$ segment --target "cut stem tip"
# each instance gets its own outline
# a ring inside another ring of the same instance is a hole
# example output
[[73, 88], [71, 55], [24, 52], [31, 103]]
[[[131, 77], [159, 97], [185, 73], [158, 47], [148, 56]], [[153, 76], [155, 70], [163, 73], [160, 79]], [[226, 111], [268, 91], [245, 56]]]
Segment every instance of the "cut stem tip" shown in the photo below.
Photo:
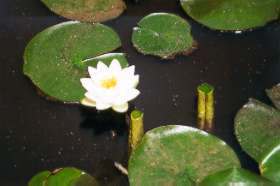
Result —
[[131, 154], [135, 149], [137, 145], [138, 145], [142, 138], [144, 134], [144, 127], [143, 120], [144, 116], [143, 112], [142, 112], [138, 110], [134, 110], [130, 115], [130, 120], [129, 137], [129, 154]]
[[197, 89], [198, 95], [198, 112], [197, 116], [198, 118], [198, 122], [199, 128], [204, 129], [211, 129], [213, 124], [214, 116], [214, 87], [211, 85], [207, 83], [202, 83], [204, 84], [199, 85]]

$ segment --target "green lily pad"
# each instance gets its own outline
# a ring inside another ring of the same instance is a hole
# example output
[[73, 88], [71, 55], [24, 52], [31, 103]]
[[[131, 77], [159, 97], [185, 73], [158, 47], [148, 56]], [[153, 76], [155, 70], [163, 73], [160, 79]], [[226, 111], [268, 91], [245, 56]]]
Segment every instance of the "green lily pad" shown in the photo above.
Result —
[[49, 171], [43, 171], [39, 173], [32, 177], [33, 178], [29, 181], [28, 186], [45, 186], [45, 179], [46, 181], [51, 174], [51, 172]]
[[226, 143], [214, 136], [203, 131], [191, 127], [174, 125], [170, 125], [157, 128], [147, 132], [140, 143], [131, 155], [128, 168], [130, 186], [135, 186], [174, 185], [192, 185], [191, 181], [199, 182], [209, 175], [230, 168], [240, 166], [239, 160], [234, 152]]
[[[97, 183], [94, 179], [94, 178], [88, 175], [84, 172], [75, 168], [71, 168], [64, 168], [48, 178], [46, 186], [86, 186], [96, 186], [97, 184]], [[81, 181], [85, 182], [84, 183], [83, 185], [81, 184], [80, 185], [76, 183], [81, 183]], [[84, 181], [86, 178], [86, 182]]]
[[280, 109], [280, 84], [277, 85], [270, 89], [266, 90], [266, 92], [268, 96], [275, 106], [279, 109]]
[[57, 14], [70, 19], [88, 22], [100, 22], [112, 19], [119, 16], [126, 8], [126, 6], [123, 0], [41, 0], [49, 9]]
[[133, 29], [132, 41], [135, 48], [140, 52], [144, 54], [153, 55], [158, 56], [162, 58], [173, 58], [177, 54], [188, 54], [194, 49], [195, 43], [192, 37], [191, 32], [191, 28], [187, 21], [176, 15], [167, 13], [152, 13], [141, 20], [138, 24], [138, 26]]
[[66, 167], [66, 168], [59, 169], [54, 171], [55, 172], [44, 171], [36, 175], [29, 181], [28, 186], [98, 186], [98, 184], [96, 180], [92, 177], [86, 173], [78, 169], [70, 167]]
[[235, 118], [235, 133], [240, 144], [243, 149], [253, 158], [259, 163], [263, 161], [263, 160], [272, 149], [279, 144], [280, 140], [280, 112], [272, 107], [253, 99], [250, 99], [249, 102], [242, 107], [237, 114]]
[[280, 142], [279, 140], [279, 145], [270, 150], [270, 152], [266, 154], [266, 155], [259, 165], [261, 174], [265, 177], [276, 182], [280, 183]]
[[258, 175], [244, 169], [240, 168], [231, 168], [226, 170], [218, 172], [212, 175], [207, 176], [199, 185], [200, 186], [231, 186], [235, 185], [250, 186], [275, 186], [277, 185], [268, 180]]
[[223, 30], [227, 31], [244, 30], [251, 29], [257, 27], [264, 26], [268, 22], [274, 20], [278, 18], [280, 13], [280, 0], [216, 0], [180, 0], [183, 8], [188, 15], [198, 22], [212, 29]]
[[76, 179], [72, 180], [70, 186], [97, 186], [99, 185], [97, 181], [91, 176], [87, 174], [82, 174], [81, 176]]
[[50, 27], [38, 34], [30, 41], [25, 50], [24, 55], [24, 64], [23, 71], [42, 92], [47, 96], [59, 101], [68, 102], [79, 102], [84, 96], [85, 91], [80, 82], [80, 78], [88, 76], [87, 66], [95, 66], [98, 60], [101, 60], [105, 63], [109, 64], [113, 58], [117, 58], [124, 67], [128, 65], [126, 58], [123, 54], [105, 54], [121, 47], [121, 42], [117, 34], [110, 28], [101, 24], [89, 24], [69, 21]]

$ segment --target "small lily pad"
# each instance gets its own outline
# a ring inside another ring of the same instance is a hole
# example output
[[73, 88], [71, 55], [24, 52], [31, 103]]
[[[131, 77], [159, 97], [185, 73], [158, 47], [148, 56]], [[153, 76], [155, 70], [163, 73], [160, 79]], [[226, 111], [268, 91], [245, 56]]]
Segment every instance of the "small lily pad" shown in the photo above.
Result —
[[195, 42], [191, 34], [191, 28], [187, 21], [176, 15], [167, 13], [152, 13], [141, 20], [138, 24], [138, 26], [133, 29], [132, 41], [135, 48], [140, 52], [146, 55], [153, 55], [158, 56], [162, 58], [171, 58], [178, 54], [189, 54], [194, 48]]
[[[97, 186], [97, 182], [95, 181], [93, 177], [90, 176], [84, 172], [78, 169], [69, 167], [71, 168], [64, 168], [60, 170], [53, 175], [48, 178], [46, 186], [88, 186]], [[81, 183], [82, 181], [84, 184], [78, 184], [76, 183]]]
[[180, 0], [183, 8], [188, 15], [198, 22], [212, 29], [222, 30], [229, 31], [238, 31], [250, 29], [258, 27], [263, 26], [267, 23], [278, 18], [280, 13], [280, 0], [202, 0]]
[[91, 176], [88, 174], [81, 174], [79, 178], [72, 180], [70, 186], [97, 186], [99, 185], [97, 181]]
[[243, 149], [253, 158], [259, 163], [263, 161], [263, 160], [272, 149], [279, 144], [280, 140], [280, 112], [274, 108], [269, 106], [254, 99], [250, 99], [249, 102], [242, 107], [237, 114], [235, 118], [235, 133], [240, 144]]
[[29, 181], [28, 186], [45, 186], [45, 180], [49, 179], [48, 178], [52, 173], [49, 171], [43, 171], [39, 173], [32, 177], [33, 178]]
[[115, 32], [110, 28], [101, 24], [89, 24], [69, 21], [50, 27], [38, 34], [30, 41], [25, 50], [24, 55], [24, 64], [23, 71], [42, 92], [47, 96], [57, 100], [69, 103], [74, 102], [79, 102], [84, 96], [85, 91], [80, 82], [80, 78], [88, 77], [87, 66], [95, 66], [100, 59], [105, 63], [109, 64], [113, 58], [117, 58], [123, 67], [127, 66], [128, 64], [124, 54], [115, 53], [109, 54], [105, 54], [121, 47], [121, 42], [116, 32]]
[[70, 19], [88, 22], [100, 22], [112, 19], [119, 16], [126, 8], [126, 6], [123, 0], [41, 0], [50, 10], [62, 16]]
[[[236, 116], [235, 121], [235, 132], [238, 140], [244, 150], [253, 158], [259, 163], [259, 168], [262, 175], [267, 178], [275, 182], [280, 183], [280, 111], [272, 107], [251, 98], [248, 103], [243, 106], [239, 111]], [[268, 96], [269, 96], [275, 105], [279, 106], [278, 103], [279, 99], [278, 96], [279, 86], [277, 86], [267, 91]]]
[[53, 171], [55, 172], [44, 171], [36, 175], [29, 181], [28, 186], [98, 186], [98, 184], [96, 180], [92, 177], [83, 171], [80, 170], [72, 167], [65, 167], [67, 168], [63, 168]]
[[275, 106], [279, 109], [280, 109], [280, 84], [277, 85], [270, 89], [266, 90], [266, 92], [268, 96]]
[[226, 169], [234, 167], [240, 167], [239, 161], [233, 150], [224, 142], [216, 137], [201, 130], [186, 126], [170, 125], [157, 128], [147, 132], [137, 147], [131, 155], [128, 168], [129, 176], [129, 181], [131, 186], [177, 185], [192, 185], [192, 181], [197, 183], [204, 179], [207, 176]]
[[207, 176], [199, 185], [200, 186], [231, 186], [235, 185], [250, 186], [275, 186], [277, 185], [268, 180], [258, 175], [244, 169], [240, 168], [231, 168], [226, 170], [218, 172], [212, 175]]

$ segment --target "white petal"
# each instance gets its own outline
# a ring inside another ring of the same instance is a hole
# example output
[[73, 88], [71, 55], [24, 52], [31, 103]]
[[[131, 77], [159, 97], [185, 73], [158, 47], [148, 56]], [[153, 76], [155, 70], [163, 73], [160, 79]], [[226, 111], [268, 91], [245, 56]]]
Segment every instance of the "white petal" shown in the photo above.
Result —
[[85, 95], [85, 97], [92, 101], [96, 102], [99, 101], [97, 94], [96, 96], [94, 92], [86, 92]]
[[80, 81], [83, 87], [88, 91], [89, 91], [89, 92], [94, 90], [94, 88], [93, 81], [89, 78], [81, 78]]
[[113, 105], [112, 109], [117, 112], [122, 113], [126, 112], [128, 109], [128, 103], [125, 103], [121, 105]]
[[135, 89], [139, 83], [139, 75], [136, 75], [134, 76], [132, 82], [133, 80], [132, 85]]
[[123, 69], [122, 72], [125, 76], [129, 77], [134, 75], [135, 71], [135, 66], [133, 65], [131, 66], [130, 66], [126, 68]]
[[113, 59], [109, 67], [111, 71], [112, 70], [114, 72], [120, 72], [122, 68], [118, 60], [117, 59]]
[[134, 89], [129, 88], [131, 89], [126, 89], [121, 91], [116, 94], [114, 95], [116, 95], [113, 99], [112, 105], [121, 105], [134, 99], [140, 94], [140, 91], [136, 89], [132, 88]]
[[118, 92], [114, 98], [113, 103], [112, 101], [112, 105], [122, 105], [126, 103], [127, 102], [128, 102], [127, 96], [126, 92], [128, 91], [123, 91], [121, 92], [122, 91]]
[[96, 109], [99, 110], [105, 110], [111, 107], [111, 105], [101, 102], [96, 102]]
[[128, 102], [129, 101], [130, 101], [136, 98], [140, 93], [140, 91], [136, 89], [131, 89], [127, 94], [127, 98], [126, 96]]
[[101, 61], [100, 60], [97, 64], [97, 71], [102, 73], [108, 71], [108, 66], [107, 66]]
[[93, 101], [87, 98], [84, 98], [79, 102], [83, 105], [89, 107], [95, 107], [96, 106], [96, 102]]
[[89, 74], [92, 79], [96, 74], [97, 72], [97, 69], [93, 67], [90, 67], [89, 65], [88, 70]]

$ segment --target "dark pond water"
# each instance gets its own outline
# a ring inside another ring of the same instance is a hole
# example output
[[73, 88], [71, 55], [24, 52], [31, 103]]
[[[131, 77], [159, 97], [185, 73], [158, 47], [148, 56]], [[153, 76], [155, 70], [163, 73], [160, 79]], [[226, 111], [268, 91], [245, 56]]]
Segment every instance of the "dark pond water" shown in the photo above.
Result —
[[[182, 10], [176, 0], [150, 0], [138, 5], [128, 3], [128, 9], [120, 18], [104, 23], [113, 27], [120, 35], [124, 45], [119, 51], [127, 53], [130, 64], [135, 64], [137, 73], [141, 75], [141, 82], [139, 87], [142, 93], [140, 97], [133, 102], [133, 106], [145, 112], [145, 130], [168, 124], [176, 124], [196, 126], [195, 97], [196, 86], [202, 82], [208, 82], [216, 86], [216, 115], [215, 126], [211, 132], [224, 140], [235, 149], [244, 167], [257, 172], [257, 166], [240, 148], [233, 134], [233, 121], [236, 111], [251, 97], [257, 98], [270, 104], [264, 93], [264, 88], [269, 88], [280, 81], [280, 22], [278, 21], [269, 24], [263, 28], [241, 34], [223, 33], [209, 30], [191, 20]], [[31, 176], [40, 170], [47, 169], [51, 170], [62, 166], [75, 166], [85, 170], [95, 176], [105, 185], [128, 185], [127, 179], [114, 168], [113, 162], [117, 161], [125, 164], [127, 160], [127, 129], [124, 116], [113, 114], [109, 112], [103, 113], [99, 116], [95, 113], [75, 105], [65, 105], [48, 101], [37, 95], [36, 90], [29, 80], [22, 73], [22, 54], [27, 43], [38, 32], [50, 26], [65, 20], [48, 11], [38, 0], [0, 0], [0, 7], [0, 148], [0, 186], [18, 186], [25, 185]], [[193, 35], [199, 44], [199, 49], [188, 57], [178, 57], [174, 60], [161, 60], [157, 58], [138, 54], [131, 44], [130, 39], [133, 26], [145, 15], [152, 12], [170, 12], [178, 14], [191, 22]]]

